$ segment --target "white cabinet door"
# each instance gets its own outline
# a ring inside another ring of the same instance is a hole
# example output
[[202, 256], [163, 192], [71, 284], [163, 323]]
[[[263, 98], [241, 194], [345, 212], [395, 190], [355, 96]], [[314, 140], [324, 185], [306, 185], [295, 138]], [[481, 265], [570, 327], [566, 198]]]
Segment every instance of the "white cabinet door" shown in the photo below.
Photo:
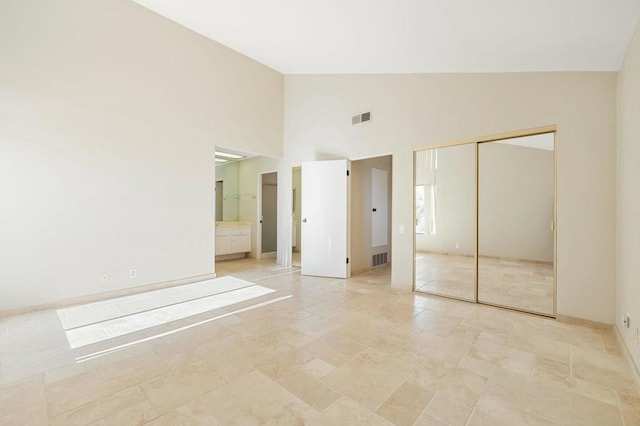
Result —
[[234, 235], [231, 239], [231, 253], [244, 252], [248, 252], [251, 250], [250, 245], [250, 237], [247, 235]]
[[348, 254], [348, 205], [349, 189], [348, 172], [349, 164], [348, 160], [333, 160], [327, 161], [302, 162], [302, 171], [301, 190], [302, 234], [301, 275], [309, 275], [342, 278], [347, 278], [350, 274], [350, 266], [347, 262]]
[[232, 237], [229, 235], [225, 235], [221, 236], [215, 236], [215, 255], [222, 255], [226, 254], [231, 253], [232, 241]]

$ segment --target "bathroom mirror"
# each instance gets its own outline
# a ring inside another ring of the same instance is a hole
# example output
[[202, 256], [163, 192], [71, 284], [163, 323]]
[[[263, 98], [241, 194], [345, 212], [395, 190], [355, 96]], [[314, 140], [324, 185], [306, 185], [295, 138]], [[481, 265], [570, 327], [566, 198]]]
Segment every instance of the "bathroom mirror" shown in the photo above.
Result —
[[216, 194], [216, 202], [222, 201], [222, 207], [216, 205], [216, 209], [222, 214], [221, 218], [218, 217], [218, 213], [216, 213], [216, 221], [239, 221], [239, 200], [238, 187], [239, 173], [238, 169], [240, 161], [238, 161], [221, 164], [217, 164], [215, 168], [216, 192], [220, 187], [222, 194]]
[[555, 292], [554, 273], [554, 221], [555, 185], [554, 132], [539, 135], [479, 143], [478, 152], [478, 301], [544, 315], [554, 315]]
[[415, 290], [428, 293], [475, 301], [476, 294], [475, 269], [475, 144], [468, 144], [418, 151], [414, 152], [415, 188]]

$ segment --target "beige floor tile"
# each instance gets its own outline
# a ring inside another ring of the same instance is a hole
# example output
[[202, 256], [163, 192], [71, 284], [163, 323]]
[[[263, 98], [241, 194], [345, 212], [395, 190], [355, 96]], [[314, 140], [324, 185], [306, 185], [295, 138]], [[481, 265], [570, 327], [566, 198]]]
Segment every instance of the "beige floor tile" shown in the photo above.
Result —
[[244, 356], [251, 355], [261, 352], [260, 347], [256, 344], [239, 335], [231, 335], [202, 345], [197, 348], [196, 353], [197, 357], [202, 360], [205, 364], [212, 366], [216, 366]]
[[421, 362], [408, 379], [408, 382], [414, 384], [432, 392], [438, 392], [445, 396], [458, 401], [463, 405], [469, 408], [474, 406], [483, 390], [486, 380], [485, 378], [468, 370], [455, 365], [427, 358]]
[[529, 322], [526, 328], [528, 333], [575, 346], [596, 351], [604, 352], [604, 345], [602, 340], [600, 331], [576, 325], [562, 323], [557, 321], [545, 320], [542, 324]]
[[523, 324], [515, 324], [513, 333], [507, 342], [507, 346], [561, 362], [568, 363], [570, 358], [571, 345], [560, 341], [554, 340], [536, 335], [535, 331], [532, 331], [531, 327]]
[[553, 359], [549, 359], [542, 356], [536, 356], [534, 364], [531, 372], [531, 376], [536, 379], [547, 380], [554, 382], [558, 382], [570, 377], [571, 375], [571, 368], [569, 360], [565, 362], [558, 361]]
[[335, 367], [340, 367], [352, 359], [367, 348], [346, 336], [336, 332], [332, 332], [303, 347], [306, 352], [329, 363]]
[[93, 426], [107, 426], [116, 425], [120, 426], [137, 425], [141, 425], [146, 424], [150, 421], [158, 417], [158, 412], [156, 407], [148, 401], [144, 401], [133, 405], [132, 405], [91, 424]]
[[467, 343], [471, 343], [475, 341], [483, 331], [482, 328], [477, 327], [470, 324], [465, 323], [461, 323], [452, 331], [448, 337], [453, 339]]
[[327, 387], [317, 379], [310, 376], [301, 370], [298, 370], [286, 376], [279, 380], [280, 385], [317, 410], [322, 411], [338, 399], [340, 398], [340, 395]]
[[470, 415], [472, 410], [458, 403], [449, 397], [438, 394], [437, 393], [428, 405], [425, 412], [437, 419], [441, 420], [447, 424], [453, 426], [464, 426], [466, 423]]
[[[100, 423], [105, 424], [205, 425], [230, 424], [372, 424], [409, 423], [433, 425], [458, 424], [472, 410], [468, 424], [510, 425], [531, 424], [597, 424], [608, 425], [640, 423], [640, 394], [617, 339], [611, 331], [558, 322], [551, 319], [391, 288], [388, 267], [344, 280], [301, 276], [298, 269], [275, 266], [273, 261], [242, 259], [221, 264], [216, 273], [232, 273], [275, 290], [272, 297], [291, 296], [287, 299], [159, 337], [154, 335], [252, 305], [254, 301], [162, 325], [136, 336], [124, 336], [71, 351], [55, 310], [0, 319], [0, 425]], [[112, 350], [138, 337], [152, 337], [150, 341]], [[520, 287], [512, 294], [522, 296]]]
[[618, 407], [595, 400], [575, 393], [569, 392], [561, 388], [536, 382], [527, 381], [524, 390], [520, 408], [535, 415], [547, 418], [558, 423], [569, 425], [621, 425], [622, 421]]
[[302, 349], [285, 346], [275, 351], [271, 352], [267, 358], [257, 364], [257, 369], [272, 379], [277, 380], [294, 371], [302, 367], [308, 362], [312, 360], [315, 357]]
[[483, 361], [490, 364], [495, 368], [499, 368], [521, 374], [528, 375], [530, 372], [534, 362], [535, 356], [529, 353], [490, 342], [484, 341], [478, 341], [472, 345], [466, 356], [467, 357]]
[[325, 378], [327, 385], [370, 409], [375, 410], [393, 391], [397, 389], [407, 376], [420, 361], [421, 357], [413, 353], [407, 352], [401, 352], [397, 354], [389, 355], [371, 349], [368, 349]]
[[134, 386], [83, 405], [75, 409], [61, 414], [51, 419], [50, 424], [53, 426], [58, 425], [62, 426], [71, 425], [86, 425], [105, 418], [109, 416], [117, 413], [133, 405], [149, 402], [145, 393], [140, 386]]
[[337, 332], [350, 338], [364, 346], [375, 349], [381, 352], [391, 354], [400, 351], [402, 348], [412, 340], [408, 336], [394, 333], [391, 329], [384, 329], [374, 326], [369, 323], [364, 323], [358, 320], [351, 321], [337, 330]]
[[470, 371], [484, 378], [488, 378], [491, 377], [496, 369], [495, 365], [487, 361], [472, 357], [465, 356], [457, 365], [459, 367]]
[[173, 370], [163, 375], [154, 378], [141, 384], [142, 388], [155, 408], [160, 413], [165, 413], [193, 399], [222, 385], [227, 382], [217, 372], [210, 367], [207, 367], [200, 362], [186, 366], [174, 368]]
[[310, 406], [259, 372], [254, 372], [225, 385], [188, 403], [177, 409], [179, 413], [200, 419], [213, 417], [222, 424], [229, 425], [267, 425], [304, 424], [311, 420], [318, 412]]
[[432, 335], [426, 331], [410, 339], [404, 349], [409, 350], [436, 360], [449, 362], [454, 364], [459, 362], [471, 348], [470, 344], [463, 341], [456, 340], [452, 336], [444, 337]]
[[289, 326], [291, 328], [312, 337], [317, 338], [336, 330], [341, 326], [341, 323], [331, 319], [327, 319], [316, 315], [312, 315], [300, 321], [297, 321]]
[[446, 423], [426, 413], [422, 413], [419, 417], [414, 424], [414, 426], [448, 426]]
[[612, 355], [591, 350], [573, 347], [572, 352], [572, 371], [573, 377], [613, 389], [621, 392], [638, 395], [638, 389], [632, 377], [632, 373], [629, 364], [622, 358]]
[[316, 379], [320, 379], [324, 377], [335, 370], [335, 367], [331, 364], [326, 362], [319, 358], [314, 358], [303, 366], [301, 370], [310, 376]]
[[246, 338], [256, 344], [261, 348], [268, 351], [271, 350], [275, 350], [285, 345], [296, 347], [301, 347], [312, 342], [314, 338], [288, 328], [281, 328], [276, 330], [258, 335], [254, 335]]
[[232, 360], [215, 366], [216, 372], [227, 381], [231, 381], [239, 378], [257, 369], [259, 365], [263, 364], [269, 360], [271, 356], [265, 353], [257, 352], [248, 355], [239, 357]]
[[614, 390], [596, 384], [572, 377], [570, 371], [570, 365], [556, 361], [537, 356], [533, 367], [531, 376], [538, 381], [544, 381], [567, 389], [572, 391], [613, 405], [617, 405], [617, 398]]
[[0, 418], [16, 413], [20, 413], [46, 404], [45, 397], [43, 379], [42, 374], [37, 375], [13, 383], [0, 386]]
[[446, 313], [430, 311], [431, 310], [426, 310], [413, 318], [412, 323], [414, 327], [432, 334], [445, 337], [452, 333], [455, 329], [462, 321], [459, 317], [453, 316]]
[[0, 424], [7, 426], [39, 426], [48, 424], [47, 408], [45, 404], [34, 406], [28, 408], [16, 410], [11, 410], [10, 414], [0, 416]]
[[433, 393], [417, 386], [406, 383], [404, 383], [379, 407], [376, 413], [385, 418], [395, 425], [412, 425], [420, 415], [433, 397]]
[[216, 324], [209, 324], [204, 328], [197, 327], [178, 333], [172, 334], [150, 342], [152, 349], [170, 364], [175, 366], [191, 364], [199, 359], [197, 353], [200, 347], [207, 345], [212, 345], [216, 341], [231, 337], [236, 334], [226, 327]]
[[539, 426], [561, 426], [558, 424], [514, 408], [501, 408], [498, 413], [488, 411], [482, 408], [477, 407], [472, 414], [466, 426], [512, 426], [516, 425]]
[[347, 398], [343, 397], [326, 409], [308, 425], [313, 426], [358, 425], [365, 426], [389, 426], [390, 423], [358, 403]]
[[83, 374], [51, 384], [46, 386], [46, 395], [50, 415], [55, 416], [81, 406], [160, 375], [168, 371], [168, 366], [157, 356], [149, 356], [145, 355], [124, 360], [118, 363], [95, 369]]
[[146, 424], [150, 426], [220, 426], [221, 424], [214, 416], [211, 412], [206, 411], [206, 407], [202, 408], [194, 404], [184, 406], [158, 417]]
[[514, 412], [519, 413], [523, 411], [535, 417], [560, 424], [573, 425], [622, 425], [622, 421], [618, 407], [545, 382], [541, 382], [511, 373], [501, 372], [490, 379], [478, 406], [484, 411], [494, 414], [505, 412], [497, 417], [503, 418]]
[[622, 393], [617, 393], [620, 409], [626, 426], [633, 425], [640, 425], [640, 397], [626, 394]]

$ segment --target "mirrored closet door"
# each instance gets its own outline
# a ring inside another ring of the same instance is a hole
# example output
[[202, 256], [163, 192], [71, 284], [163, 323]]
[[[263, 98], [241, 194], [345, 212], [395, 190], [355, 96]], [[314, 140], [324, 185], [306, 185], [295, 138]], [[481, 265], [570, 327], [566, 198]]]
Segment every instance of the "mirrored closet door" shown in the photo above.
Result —
[[475, 232], [475, 144], [456, 146], [425, 150], [415, 152], [415, 204], [416, 208], [415, 235], [416, 252], [415, 265], [415, 290], [467, 300], [476, 301]]
[[417, 291], [503, 307], [550, 316], [555, 316], [556, 289], [555, 284], [555, 134], [553, 130], [533, 135], [499, 137], [429, 149], [414, 151], [415, 235], [415, 258], [414, 287]]
[[554, 133], [482, 143], [478, 145], [478, 255], [478, 301], [503, 306], [525, 311], [550, 315], [554, 314], [554, 179]]

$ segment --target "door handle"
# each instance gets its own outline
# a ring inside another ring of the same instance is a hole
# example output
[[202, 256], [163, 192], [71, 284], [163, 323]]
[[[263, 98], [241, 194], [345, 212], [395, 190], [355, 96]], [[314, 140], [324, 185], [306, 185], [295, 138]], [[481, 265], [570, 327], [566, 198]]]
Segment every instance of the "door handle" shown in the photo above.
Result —
[[302, 223], [307, 223], [307, 219], [305, 217], [303, 220], [302, 218]]
[[378, 210], [375, 208], [373, 208], [372, 211], [375, 212]]

